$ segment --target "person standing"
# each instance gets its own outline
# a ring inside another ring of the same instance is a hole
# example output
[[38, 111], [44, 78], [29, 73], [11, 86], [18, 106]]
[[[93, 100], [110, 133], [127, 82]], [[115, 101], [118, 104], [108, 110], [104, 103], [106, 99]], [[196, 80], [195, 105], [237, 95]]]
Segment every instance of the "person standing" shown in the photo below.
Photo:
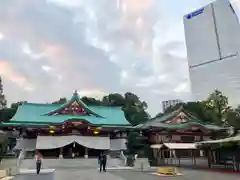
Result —
[[40, 153], [38, 152], [35, 153], [36, 165], [36, 170], [37, 174], [39, 174], [41, 169], [42, 161], [42, 157]]
[[103, 171], [106, 172], [106, 168], [107, 160], [107, 154], [105, 153], [103, 153]]
[[98, 160], [100, 167], [100, 172], [104, 171], [105, 173], [106, 171], [107, 157], [107, 155], [103, 152], [101, 152], [99, 156]]

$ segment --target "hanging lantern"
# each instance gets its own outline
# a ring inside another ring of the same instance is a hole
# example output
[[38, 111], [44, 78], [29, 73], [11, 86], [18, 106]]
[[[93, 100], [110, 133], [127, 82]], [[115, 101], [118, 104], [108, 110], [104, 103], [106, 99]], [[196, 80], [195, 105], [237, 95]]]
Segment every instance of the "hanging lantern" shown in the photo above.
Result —
[[53, 130], [49, 130], [50, 135], [51, 134], [54, 134], [56, 132]]
[[96, 130], [94, 130], [93, 133], [95, 135], [99, 134], [100, 132]]

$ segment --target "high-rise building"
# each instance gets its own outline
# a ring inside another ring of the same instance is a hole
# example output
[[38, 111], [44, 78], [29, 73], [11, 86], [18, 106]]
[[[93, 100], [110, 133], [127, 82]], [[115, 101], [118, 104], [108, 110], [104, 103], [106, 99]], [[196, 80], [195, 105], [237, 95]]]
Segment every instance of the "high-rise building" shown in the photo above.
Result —
[[170, 100], [162, 101], [162, 105], [163, 111], [164, 113], [167, 108], [175, 106], [177, 104], [183, 102], [179, 99], [174, 99], [176, 100]]
[[184, 16], [184, 23], [187, 53], [189, 64], [190, 78], [192, 93], [195, 100], [202, 100], [207, 98], [210, 93], [217, 89], [223, 92], [229, 99], [229, 103], [234, 106], [240, 103], [240, 75], [239, 71], [240, 67], [240, 27], [238, 18], [232, 6], [228, 0], [219, 0]]

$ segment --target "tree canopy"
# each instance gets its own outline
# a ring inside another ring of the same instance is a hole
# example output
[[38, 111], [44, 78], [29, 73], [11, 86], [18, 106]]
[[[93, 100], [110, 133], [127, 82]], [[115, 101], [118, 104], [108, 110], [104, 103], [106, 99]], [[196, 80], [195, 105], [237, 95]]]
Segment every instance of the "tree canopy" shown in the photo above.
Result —
[[[211, 93], [207, 99], [203, 101], [194, 102], [180, 103], [174, 106], [175, 107], [170, 107], [166, 109], [165, 113], [168, 113], [178, 109], [182, 107], [187, 111], [197, 118], [198, 118], [202, 121], [207, 123], [221, 125], [229, 125], [234, 127], [240, 129], [240, 106], [234, 109], [235, 108], [230, 107], [228, 103], [228, 99], [223, 93], [218, 90], [215, 90], [215, 91]], [[156, 115], [158, 116], [162, 116], [164, 114], [160, 113]]]

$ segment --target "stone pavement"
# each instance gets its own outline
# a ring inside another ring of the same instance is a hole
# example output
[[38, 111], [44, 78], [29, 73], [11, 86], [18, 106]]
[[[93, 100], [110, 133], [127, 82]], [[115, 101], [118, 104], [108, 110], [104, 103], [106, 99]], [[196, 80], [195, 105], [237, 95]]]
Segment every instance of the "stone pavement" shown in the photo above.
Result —
[[240, 179], [240, 175], [226, 174], [213, 172], [209, 172], [197, 170], [182, 170], [183, 176], [169, 177], [159, 176], [153, 175], [149, 173], [142, 173], [138, 171], [116, 171], [110, 172], [113, 174], [124, 179], [125, 180], [167, 180], [209, 180], [238, 180]]
[[126, 180], [118, 176], [113, 174], [109, 172], [103, 173], [99, 173], [98, 170], [94, 169], [87, 169], [89, 170], [83, 169], [85, 170], [57, 170], [54, 174], [54, 176], [53, 177], [53, 173], [41, 174], [40, 175], [32, 174], [19, 175], [14, 178], [14, 180], [53, 180], [54, 177], [54, 180], [102, 180]]
[[51, 180], [52, 176], [52, 174], [48, 173], [50, 174], [43, 174], [39, 175], [31, 174], [26, 175], [24, 174], [25, 175], [20, 175], [16, 176], [13, 180]]
[[[193, 170], [189, 170], [183, 171], [184, 175], [183, 176], [171, 177], [165, 177], [152, 175], [148, 173], [143, 173], [138, 171], [124, 170], [111, 170], [105, 173], [100, 173], [95, 169], [82, 169], [78, 170], [56, 170], [54, 177], [54, 180], [147, 180], [166, 180], [166, 178], [170, 180], [176, 180], [174, 179], [181, 180], [207, 180], [211, 179], [224, 180], [228, 179], [229, 180], [239, 180], [240, 176], [238, 175], [223, 174], [221, 173], [208, 172]], [[14, 180], [53, 180], [53, 177], [51, 173], [47, 174], [43, 174], [39, 175], [31, 174], [33, 175], [22, 175], [16, 176]]]
[[[98, 165], [96, 160], [92, 159], [87, 160], [81, 159], [75, 160], [71, 160], [65, 159], [67, 160], [45, 160], [43, 164], [44, 169], [48, 168], [57, 170], [53, 173], [43, 173], [39, 175], [33, 174], [18, 175], [13, 180], [147, 180], [166, 180], [166, 178], [170, 180], [172, 179], [185, 180], [207, 180], [211, 179], [222, 180], [240, 180], [240, 175], [235, 175], [219, 173], [206, 171], [194, 170], [184, 170], [182, 173], [185, 175], [176, 177], [166, 177], [151, 175], [150, 172], [145, 172], [143, 173], [138, 170], [118, 170], [110, 169], [105, 173], [98, 173]], [[27, 160], [22, 164], [22, 168], [26, 168], [35, 169], [35, 160]]]

